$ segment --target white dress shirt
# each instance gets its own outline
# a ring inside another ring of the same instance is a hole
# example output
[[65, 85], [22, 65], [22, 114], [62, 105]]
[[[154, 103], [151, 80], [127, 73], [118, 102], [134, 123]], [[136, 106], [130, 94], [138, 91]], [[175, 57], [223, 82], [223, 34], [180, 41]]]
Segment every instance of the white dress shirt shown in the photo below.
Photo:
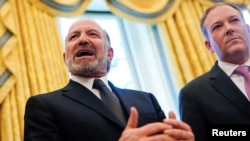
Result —
[[[93, 88], [93, 83], [95, 78], [87, 78], [74, 75], [71, 75], [71, 79], [79, 83], [87, 88], [91, 91], [100, 99], [101, 99], [100, 94], [98, 90]], [[110, 85], [109, 87], [108, 82], [107, 76], [102, 77], [97, 79], [101, 79], [107, 86], [111, 91]]]
[[[221, 69], [227, 74], [236, 85], [243, 93], [248, 99], [246, 92], [244, 84], [244, 80], [243, 76], [242, 76], [238, 74], [233, 73], [234, 71], [239, 65], [235, 64], [228, 63], [226, 62], [218, 61], [218, 64]], [[245, 65], [250, 66], [250, 58], [248, 61], [241, 65]]]

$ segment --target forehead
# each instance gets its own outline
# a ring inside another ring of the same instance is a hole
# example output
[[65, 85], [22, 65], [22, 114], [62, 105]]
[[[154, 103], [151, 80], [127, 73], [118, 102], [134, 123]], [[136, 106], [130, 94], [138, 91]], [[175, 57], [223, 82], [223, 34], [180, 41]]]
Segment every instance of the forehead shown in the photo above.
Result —
[[69, 33], [79, 31], [87, 31], [94, 30], [100, 32], [102, 32], [102, 29], [99, 25], [99, 24], [94, 21], [86, 20], [80, 20], [82, 21], [78, 21], [72, 24], [72, 25], [69, 29]]
[[204, 24], [206, 27], [213, 24], [214, 23], [222, 21], [234, 16], [240, 17], [240, 15], [239, 11], [238, 11], [232, 7], [228, 5], [220, 5], [216, 7], [210, 10], [210, 11], [207, 15], [206, 20], [205, 18]]

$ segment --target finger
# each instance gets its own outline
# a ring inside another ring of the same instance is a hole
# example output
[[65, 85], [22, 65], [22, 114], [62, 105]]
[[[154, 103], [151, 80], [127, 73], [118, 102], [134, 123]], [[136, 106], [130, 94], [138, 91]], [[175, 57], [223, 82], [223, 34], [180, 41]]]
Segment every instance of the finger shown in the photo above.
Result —
[[174, 119], [164, 119], [164, 123], [166, 123], [173, 126], [174, 128], [181, 129], [187, 131], [191, 131], [191, 127], [186, 123], [185, 122]]
[[130, 110], [130, 115], [125, 129], [130, 128], [136, 128], [138, 123], [138, 113], [135, 107], [131, 107]]
[[157, 135], [149, 136], [142, 138], [143, 141], [175, 141], [177, 140], [173, 137], [166, 134], [155, 134]]
[[169, 119], [176, 119], [176, 116], [174, 112], [172, 111], [171, 110], [168, 114]]
[[166, 124], [162, 122], [153, 122], [155, 123], [150, 123], [145, 125], [141, 127], [140, 128], [141, 135], [148, 136], [160, 134], [162, 134], [165, 130], [172, 129], [172, 126], [168, 124]]
[[187, 131], [179, 129], [169, 129], [171, 130], [166, 130], [165, 129], [164, 134], [166, 134], [178, 140], [192, 141], [194, 140], [194, 136], [193, 132], [189, 131]]
[[179, 140], [185, 140], [189, 141], [189, 140], [193, 141], [194, 139], [194, 135], [190, 126], [186, 123], [182, 121], [179, 121], [175, 119], [166, 119], [165, 118], [164, 123], [166, 123], [173, 126], [174, 128], [169, 130], [165, 130], [164, 133], [164, 134], [168, 134], [168, 135], [173, 137]]

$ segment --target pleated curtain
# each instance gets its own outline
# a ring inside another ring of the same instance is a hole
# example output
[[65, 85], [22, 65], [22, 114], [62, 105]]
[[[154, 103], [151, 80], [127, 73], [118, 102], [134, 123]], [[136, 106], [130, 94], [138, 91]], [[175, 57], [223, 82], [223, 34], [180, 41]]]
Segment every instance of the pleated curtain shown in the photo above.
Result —
[[[23, 122], [25, 103], [30, 96], [48, 92], [64, 86], [69, 81], [69, 76], [63, 60], [63, 42], [61, 38], [57, 21], [56, 16], [73, 17], [84, 13], [91, 0], [2, 0], [0, 3], [0, 141], [23, 141]], [[112, 13], [123, 18], [149, 24], [156, 24], [165, 37], [164, 46], [165, 53], [170, 56], [180, 87], [198, 75], [208, 70], [214, 62], [215, 57], [207, 51], [204, 46], [204, 42], [199, 29], [199, 20], [205, 8], [217, 1], [207, 0], [105, 0]], [[231, 0], [231, 2], [248, 5], [248, 0]]]

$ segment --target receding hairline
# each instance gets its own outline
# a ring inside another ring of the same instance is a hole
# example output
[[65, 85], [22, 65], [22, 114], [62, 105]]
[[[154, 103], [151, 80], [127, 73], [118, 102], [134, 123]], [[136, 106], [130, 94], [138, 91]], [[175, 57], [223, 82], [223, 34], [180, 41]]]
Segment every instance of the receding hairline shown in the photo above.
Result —
[[206, 22], [207, 17], [211, 11], [212, 11], [216, 8], [222, 6], [228, 6], [238, 11], [242, 19], [244, 20], [244, 18], [240, 8], [236, 5], [228, 2], [221, 2], [217, 3], [207, 8], [204, 13], [200, 21], [200, 28], [204, 37], [207, 38], [207, 34], [206, 30], [204, 26], [205, 20]]
[[79, 24], [84, 23], [94, 23], [96, 26], [97, 24], [97, 26], [100, 30], [102, 34], [105, 39], [105, 42], [106, 40], [108, 44], [110, 47], [111, 43], [109, 35], [106, 30], [102, 27], [101, 26], [99, 23], [94, 20], [88, 19], [81, 19], [79, 20], [78, 20], [72, 23], [69, 29], [68, 28], [68, 33], [65, 39], [65, 43], [66, 42], [68, 34], [69, 34], [71, 30], [74, 26], [75, 25], [81, 23]]
[[95, 24], [96, 26], [102, 30], [102, 26], [101, 28], [100, 23], [99, 25], [96, 21], [88, 19], [82, 19], [78, 20], [72, 23], [68, 31], [69, 31], [76, 25], [80, 23], [80, 24], [83, 23], [81, 24], [88, 23]]

